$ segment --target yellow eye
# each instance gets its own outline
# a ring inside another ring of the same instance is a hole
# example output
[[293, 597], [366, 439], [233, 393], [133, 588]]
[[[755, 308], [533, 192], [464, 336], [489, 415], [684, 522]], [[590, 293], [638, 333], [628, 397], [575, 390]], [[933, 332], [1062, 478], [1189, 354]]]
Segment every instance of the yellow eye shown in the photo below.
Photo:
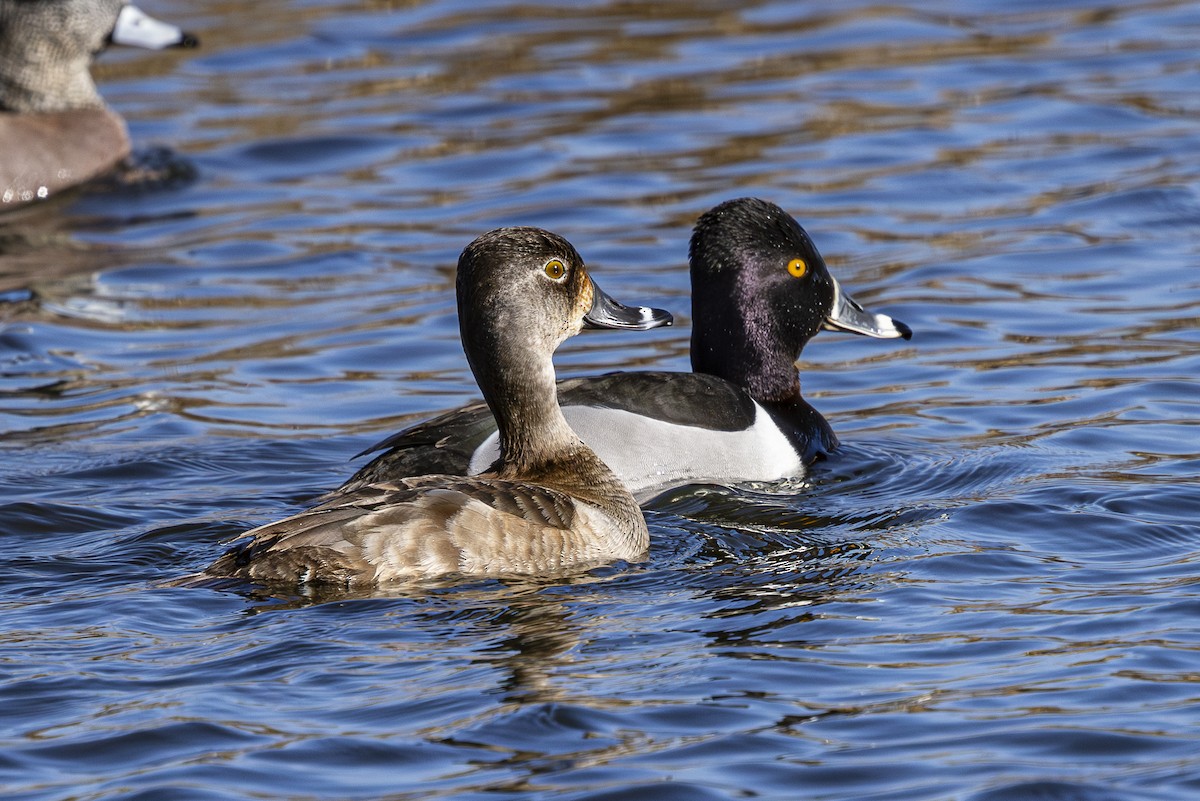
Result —
[[564, 275], [566, 271], [564, 264], [559, 259], [552, 259], [545, 264], [544, 269], [547, 276], [556, 281], [561, 279]]
[[807, 264], [803, 259], [795, 258], [790, 261], [787, 266], [788, 272], [794, 277], [799, 278], [805, 275], [807, 271]]

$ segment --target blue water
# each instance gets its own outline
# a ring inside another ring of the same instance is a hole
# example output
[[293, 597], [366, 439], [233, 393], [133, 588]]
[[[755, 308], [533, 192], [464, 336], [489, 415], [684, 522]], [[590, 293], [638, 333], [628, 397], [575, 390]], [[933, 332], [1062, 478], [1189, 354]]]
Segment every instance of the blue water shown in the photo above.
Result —
[[[0, 223], [0, 786], [9, 800], [388, 799], [1098, 801], [1155, 801], [1200, 795], [1200, 3], [756, 3], [270, 2], [251, 4], [142, 0], [147, 11], [198, 32], [203, 48], [178, 52], [109, 51], [95, 69], [101, 90], [142, 148], [167, 147], [196, 175], [159, 186], [99, 189]], [[613, 296], [677, 311], [677, 327], [642, 334], [598, 333], [572, 339], [557, 356], [560, 375], [688, 365], [686, 242], [695, 218], [720, 200], [761, 195], [795, 214], [856, 298], [911, 325], [911, 343], [820, 334], [800, 361], [806, 397], [830, 419], [844, 447], [802, 482], [676, 490], [648, 507], [653, 546], [646, 562], [562, 580], [440, 582], [367, 596], [285, 597], [169, 586], [217, 557], [231, 535], [297, 510], [357, 468], [351, 456], [394, 429], [477, 397], [456, 336], [452, 264], [465, 242], [498, 224], [539, 224], [569, 237]]]

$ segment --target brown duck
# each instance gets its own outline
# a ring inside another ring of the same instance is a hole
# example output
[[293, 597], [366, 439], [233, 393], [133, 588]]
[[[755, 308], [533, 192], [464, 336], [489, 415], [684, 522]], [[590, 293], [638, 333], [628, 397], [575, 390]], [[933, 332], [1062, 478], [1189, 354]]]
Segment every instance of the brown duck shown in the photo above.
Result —
[[576, 250], [564, 238], [536, 228], [502, 228], [481, 236], [466, 247], [459, 259], [456, 283], [461, 339], [467, 359], [500, 431], [500, 457], [490, 470], [476, 477], [433, 475], [366, 485], [299, 514], [244, 533], [245, 542], [224, 555], [206, 571], [209, 576], [234, 576], [258, 582], [329, 583], [351, 587], [450, 574], [492, 575], [541, 573], [618, 560], [639, 560], [649, 545], [648, 529], [636, 501], [606, 465], [572, 432], [557, 402], [552, 354], [558, 346], [585, 326], [643, 330], [671, 323], [671, 315], [658, 309], [624, 307], [611, 299], [594, 284]]

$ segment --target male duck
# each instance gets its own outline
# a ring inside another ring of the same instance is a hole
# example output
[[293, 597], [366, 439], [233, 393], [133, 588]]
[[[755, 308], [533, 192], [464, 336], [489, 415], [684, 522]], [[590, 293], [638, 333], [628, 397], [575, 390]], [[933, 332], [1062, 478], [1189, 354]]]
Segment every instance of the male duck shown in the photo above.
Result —
[[130, 153], [130, 142], [124, 121], [103, 103], [89, 73], [90, 62], [109, 42], [157, 49], [198, 44], [196, 38], [144, 14], [126, 0], [0, 0], [0, 210], [18, 207], [105, 174]]
[[499, 429], [500, 456], [492, 471], [477, 477], [434, 475], [363, 486], [295, 516], [246, 532], [247, 543], [223, 555], [206, 573], [267, 582], [316, 582], [355, 586], [450, 573], [481, 574], [545, 572], [578, 565], [639, 558], [648, 548], [649, 534], [637, 502], [619, 480], [570, 428], [556, 400], [552, 355], [557, 346], [585, 326], [644, 330], [672, 322], [664, 310], [623, 307], [601, 292], [588, 275], [576, 250], [559, 236], [534, 228], [503, 228], [485, 234], [468, 245], [460, 257], [456, 281], [461, 338], [468, 361]]
[[[693, 317], [691, 356], [693, 372], [628, 372], [560, 381], [558, 395], [568, 422], [635, 495], [644, 499], [665, 488], [692, 482], [766, 481], [803, 474], [805, 465], [836, 448], [838, 441], [824, 417], [803, 399], [795, 363], [807, 341], [822, 328], [839, 329], [878, 338], [911, 338], [911, 329], [886, 315], [868, 313], [838, 285], [803, 227], [777, 205], [751, 197], [726, 201], [699, 217], [689, 247]], [[356, 473], [337, 492], [349, 492], [365, 484], [429, 471], [472, 475], [489, 468], [497, 454], [493, 422], [486, 406], [477, 402], [395, 434], [365, 452], [388, 449]]]

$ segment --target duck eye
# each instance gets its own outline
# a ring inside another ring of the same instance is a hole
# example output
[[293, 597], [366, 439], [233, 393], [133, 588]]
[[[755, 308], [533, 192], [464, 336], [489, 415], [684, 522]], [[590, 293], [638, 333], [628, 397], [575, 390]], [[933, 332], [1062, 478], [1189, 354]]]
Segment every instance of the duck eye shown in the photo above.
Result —
[[556, 281], [561, 279], [565, 275], [566, 269], [562, 261], [556, 259], [552, 259], [545, 264], [544, 269], [545, 274], [550, 278]]
[[793, 277], [800, 278], [806, 274], [807, 270], [807, 263], [802, 259], [796, 258], [788, 262], [787, 270]]

